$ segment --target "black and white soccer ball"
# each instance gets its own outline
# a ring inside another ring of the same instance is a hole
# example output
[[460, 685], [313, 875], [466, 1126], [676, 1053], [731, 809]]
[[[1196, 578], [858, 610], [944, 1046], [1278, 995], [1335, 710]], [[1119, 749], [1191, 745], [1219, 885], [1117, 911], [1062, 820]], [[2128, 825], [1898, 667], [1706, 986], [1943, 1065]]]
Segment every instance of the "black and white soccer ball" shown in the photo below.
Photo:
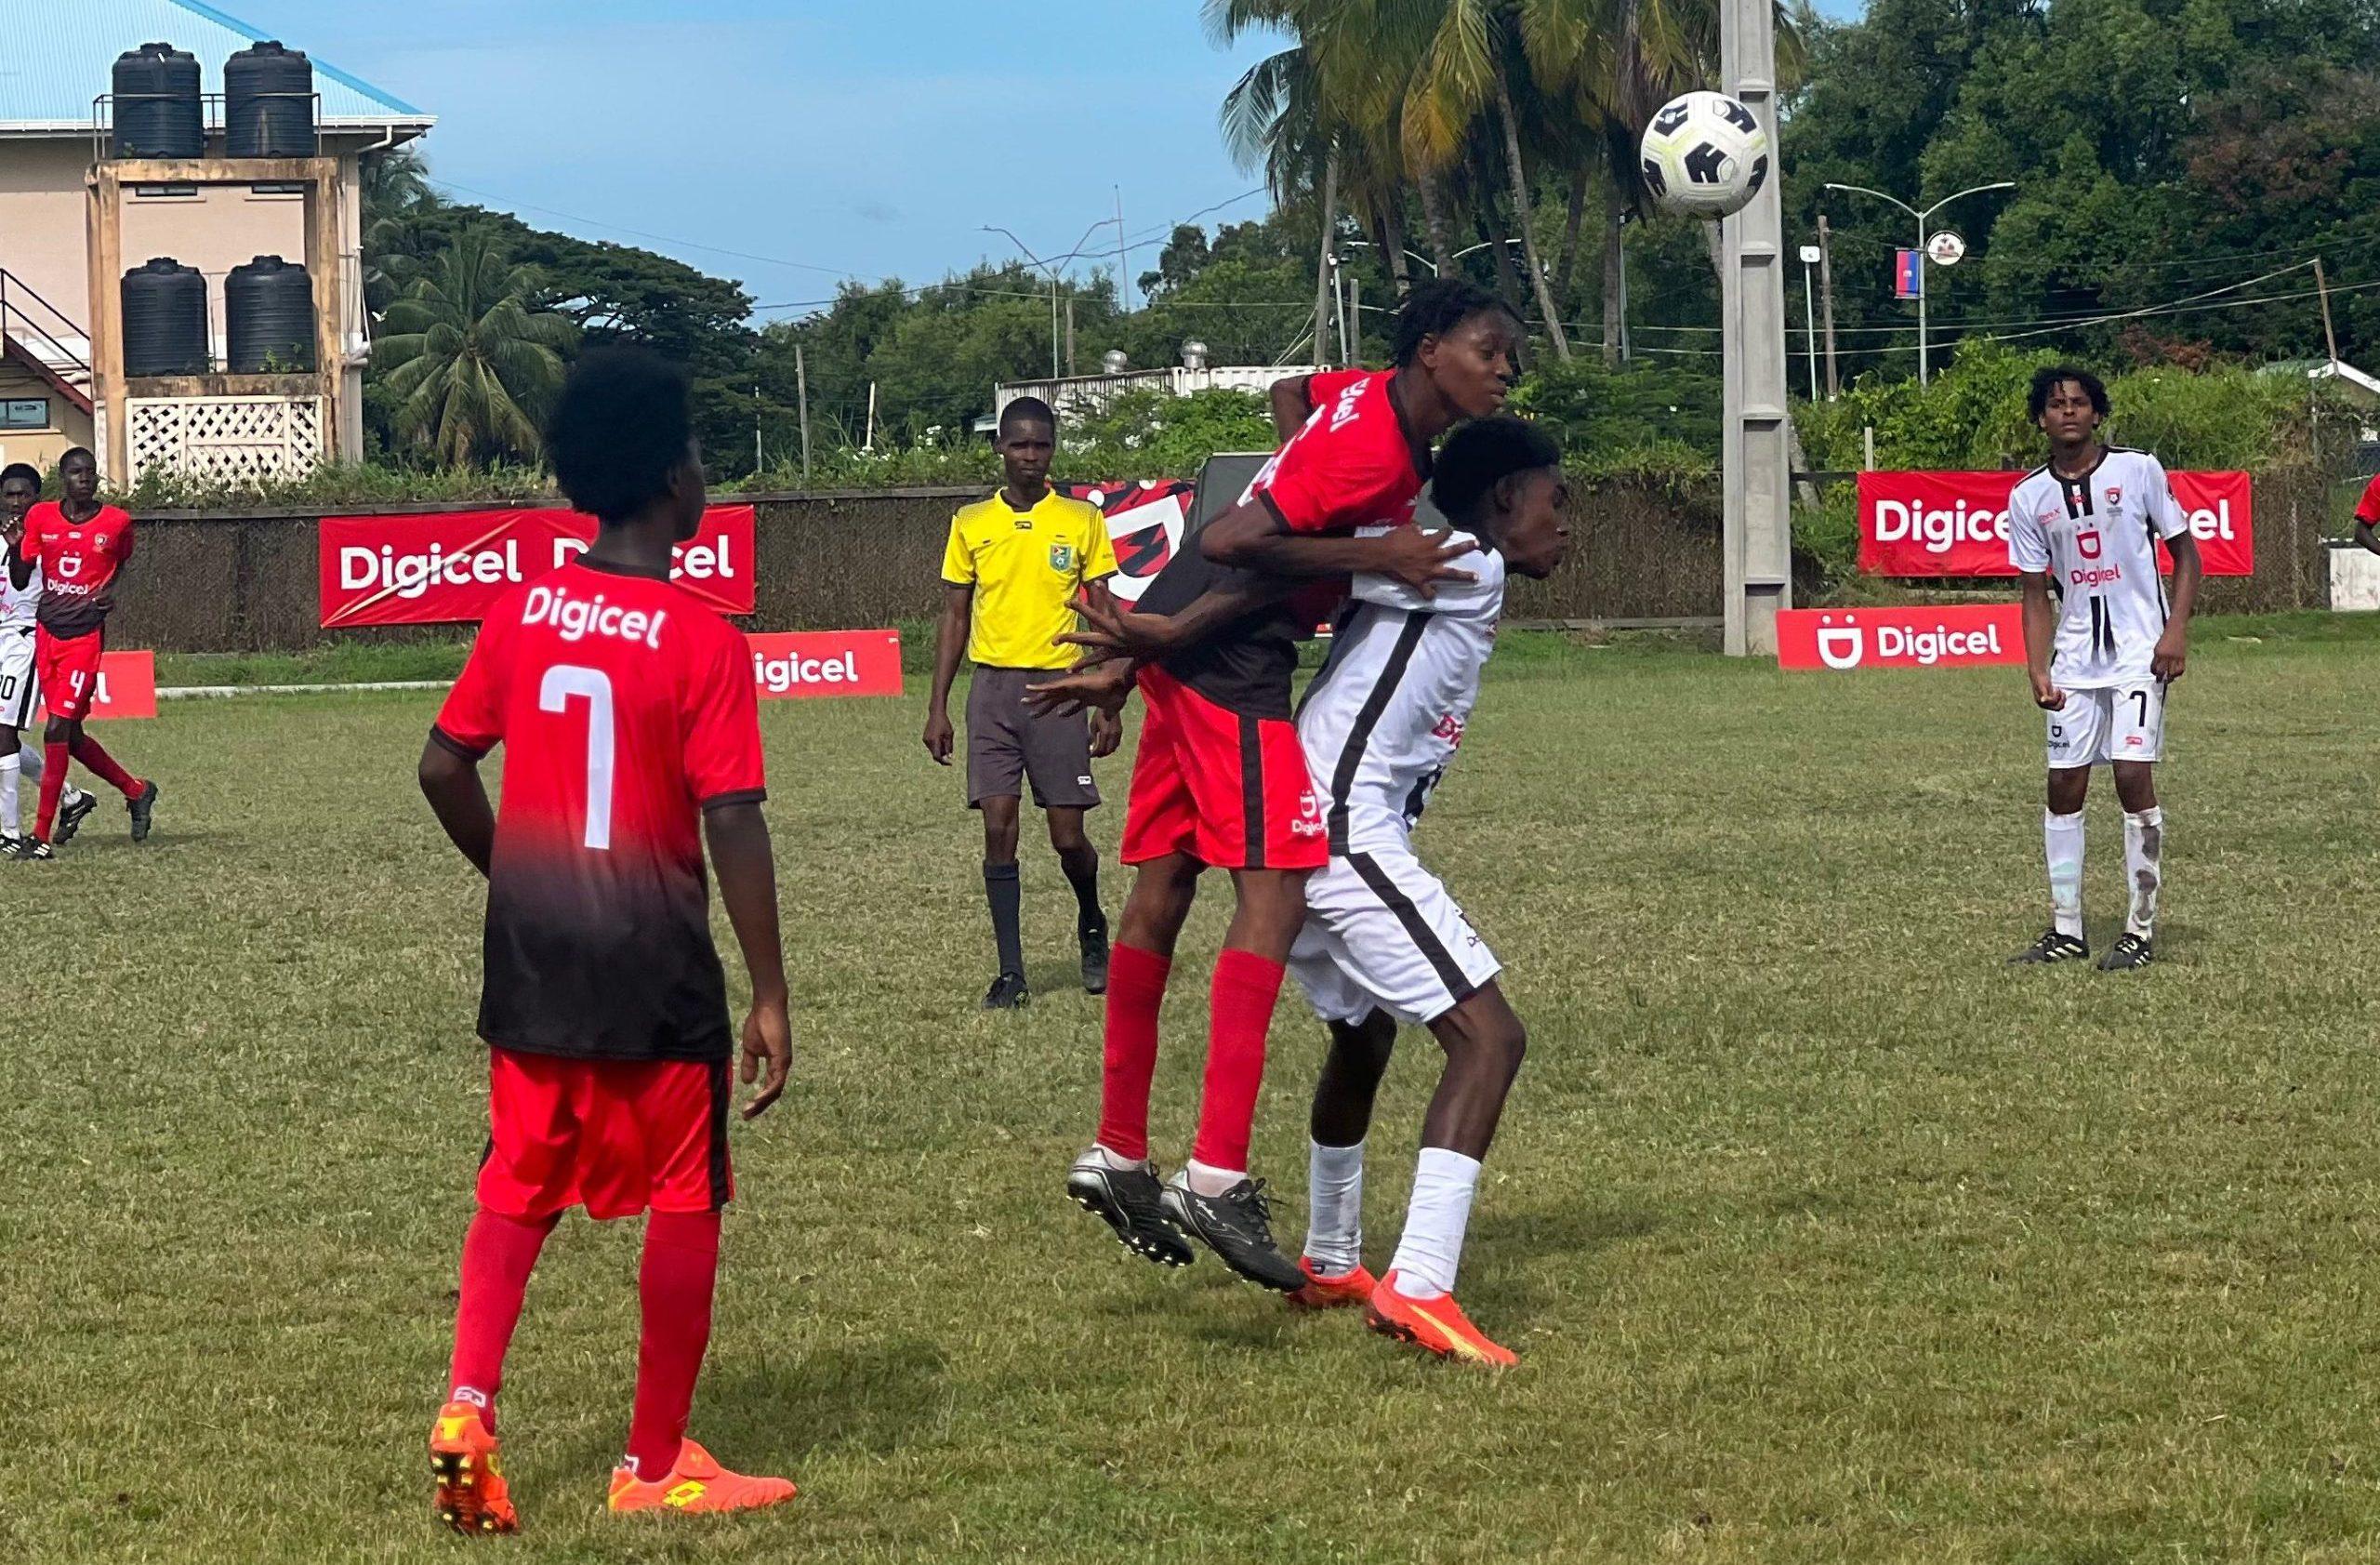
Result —
[[1668, 211], [1710, 220], [1732, 215], [1749, 203], [1769, 177], [1772, 152], [1767, 135], [1751, 111], [1738, 99], [1716, 91], [1692, 91], [1673, 99], [1654, 114], [1641, 141], [1642, 178], [1659, 206]]

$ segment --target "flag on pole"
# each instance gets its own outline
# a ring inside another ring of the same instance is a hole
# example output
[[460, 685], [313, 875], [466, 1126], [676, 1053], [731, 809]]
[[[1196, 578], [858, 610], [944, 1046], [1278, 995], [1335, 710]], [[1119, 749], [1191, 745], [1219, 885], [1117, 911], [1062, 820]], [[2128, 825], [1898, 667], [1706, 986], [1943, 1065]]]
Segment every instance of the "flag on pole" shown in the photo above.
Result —
[[1909, 299], [1919, 297], [1923, 286], [1921, 270], [1924, 259], [1922, 251], [1903, 248], [1896, 251], [1896, 298]]

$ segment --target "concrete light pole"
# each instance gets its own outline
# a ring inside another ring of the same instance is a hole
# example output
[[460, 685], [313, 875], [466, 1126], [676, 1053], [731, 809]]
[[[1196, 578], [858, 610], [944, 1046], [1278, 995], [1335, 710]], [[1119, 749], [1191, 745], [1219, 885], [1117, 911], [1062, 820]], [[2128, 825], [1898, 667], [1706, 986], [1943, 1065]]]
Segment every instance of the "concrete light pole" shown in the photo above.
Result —
[[1776, 654], [1777, 615], [1791, 603], [1790, 473], [1787, 431], [1787, 367], [1780, 188], [1781, 150], [1777, 103], [1773, 0], [1722, 0], [1722, 89], [1746, 106], [1759, 122], [1771, 147], [1771, 174], [1743, 210], [1723, 220], [1723, 334], [1726, 418], [1724, 432], [1724, 650], [1732, 657]]

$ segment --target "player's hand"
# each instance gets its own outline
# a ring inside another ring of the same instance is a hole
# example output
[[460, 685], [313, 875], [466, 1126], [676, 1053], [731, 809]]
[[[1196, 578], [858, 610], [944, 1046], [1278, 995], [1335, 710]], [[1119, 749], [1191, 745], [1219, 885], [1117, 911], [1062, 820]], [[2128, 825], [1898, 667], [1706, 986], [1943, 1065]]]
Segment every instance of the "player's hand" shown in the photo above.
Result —
[[747, 1086], [760, 1083], [741, 1111], [743, 1120], [754, 1120], [774, 1104], [784, 1092], [789, 1072], [791, 1054], [789, 1015], [784, 999], [767, 1002], [756, 1001], [746, 1021], [742, 1040], [741, 1081]]
[[1434, 598], [1440, 584], [1447, 582], [1468, 582], [1476, 579], [1472, 572], [1455, 568], [1450, 563], [1477, 550], [1475, 540], [1450, 541], [1447, 534], [1425, 532], [1415, 526], [1400, 526], [1381, 536], [1383, 557], [1380, 571], [1420, 593], [1423, 598]]
[[1064, 716], [1089, 710], [1112, 716], [1120, 712], [1134, 685], [1134, 665], [1129, 661], [1115, 660], [1079, 666], [1027, 687], [1026, 704], [1039, 714]]
[[1083, 629], [1054, 637], [1054, 643], [1079, 647], [1099, 655], [1098, 660], [1119, 656], [1147, 660], [1163, 657], [1174, 649], [1179, 638], [1177, 626], [1170, 617], [1131, 611], [1119, 604], [1095, 603], [1087, 592], [1078, 597], [1073, 605], [1083, 620]]
[[929, 712], [923, 734], [923, 743], [931, 758], [937, 763], [946, 766], [950, 764], [955, 740], [953, 724], [945, 711], [936, 710]]
[[2151, 672], [2157, 679], [2168, 683], [2180, 679], [2186, 671], [2187, 653], [2186, 637], [2176, 626], [2168, 629], [2159, 641], [2152, 655]]
[[1091, 754], [1093, 759], [1102, 759], [1111, 755], [1119, 748], [1122, 736], [1122, 725], [1118, 712], [1102, 710], [1091, 713], [1090, 725], [1091, 740]]
[[2047, 674], [2037, 672], [2030, 672], [2033, 696], [2038, 707], [2047, 710], [2061, 710], [2067, 702], [2067, 693], [2057, 688]]

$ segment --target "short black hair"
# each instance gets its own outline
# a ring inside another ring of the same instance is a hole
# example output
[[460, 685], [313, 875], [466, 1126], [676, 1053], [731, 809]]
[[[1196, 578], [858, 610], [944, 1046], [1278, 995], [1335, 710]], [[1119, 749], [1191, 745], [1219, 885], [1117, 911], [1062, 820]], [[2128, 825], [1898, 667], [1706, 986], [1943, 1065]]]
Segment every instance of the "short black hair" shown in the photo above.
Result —
[[1560, 466], [1561, 449], [1555, 439], [1540, 426], [1513, 416], [1497, 415], [1467, 422], [1449, 436], [1435, 458], [1433, 497], [1439, 510], [1455, 524], [1467, 527], [1484, 520], [1484, 511], [1498, 482], [1515, 474]]
[[1012, 422], [1036, 421], [1049, 424], [1054, 437], [1057, 422], [1055, 413], [1048, 403], [1038, 397], [1021, 396], [1012, 400], [1001, 409], [998, 422], [998, 438], [1006, 438]]
[[1416, 285], [1399, 307], [1395, 320], [1391, 355], [1393, 364], [1401, 369], [1414, 363], [1425, 337], [1446, 335], [1474, 317], [1488, 313], [1502, 314], [1520, 324], [1508, 304], [1488, 290], [1461, 279], [1440, 279]]
[[79, 458], [90, 462], [96, 469], [98, 464], [96, 455], [88, 448], [77, 445], [70, 448], [61, 454], [58, 459], [57, 467], [60, 470], [71, 460]]
[[628, 518], [668, 493], [671, 475], [687, 459], [693, 436], [690, 378], [684, 367], [647, 350], [607, 347], [588, 352], [569, 373], [547, 429], [547, 451], [558, 483], [575, 508], [608, 522]]
[[2029, 419], [2037, 422], [2042, 418], [2051, 397], [2059, 384], [2070, 382], [2079, 386], [2089, 399], [2096, 412], [2104, 418], [2109, 414], [2110, 405], [2105, 384], [2088, 370], [2070, 365], [2061, 364], [2043, 367], [2036, 371], [2031, 381], [2028, 401]]
[[37, 494], [44, 485], [44, 478], [40, 471], [30, 464], [19, 462], [9, 464], [0, 470], [0, 485], [5, 485], [7, 481], [14, 478], [22, 478], [32, 483]]

